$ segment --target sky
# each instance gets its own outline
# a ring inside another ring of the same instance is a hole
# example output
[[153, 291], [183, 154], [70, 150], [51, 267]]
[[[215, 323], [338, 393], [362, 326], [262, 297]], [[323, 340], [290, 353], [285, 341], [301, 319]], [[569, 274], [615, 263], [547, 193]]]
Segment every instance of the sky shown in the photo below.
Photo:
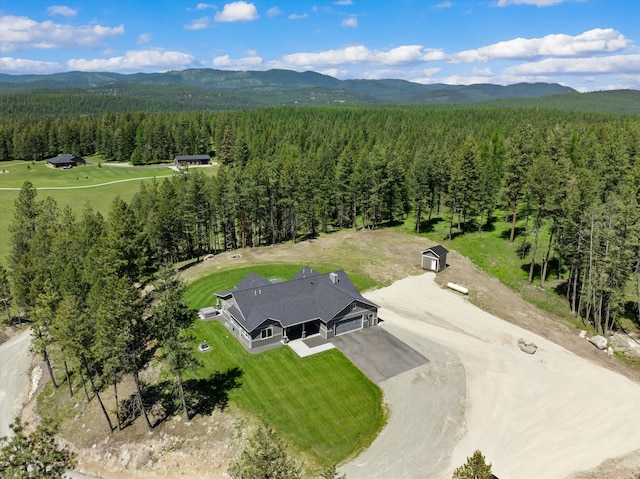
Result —
[[241, 71], [279, 69], [320, 72], [341, 79], [372, 79], [395, 78], [421, 83], [469, 84], [488, 83], [505, 85], [523, 82], [556, 82], [583, 92], [625, 88], [640, 89], [640, 0], [241, 0], [237, 1], [129, 0], [0, 0], [0, 72], [12, 74], [42, 74], [68, 71], [155, 72], [201, 68]]

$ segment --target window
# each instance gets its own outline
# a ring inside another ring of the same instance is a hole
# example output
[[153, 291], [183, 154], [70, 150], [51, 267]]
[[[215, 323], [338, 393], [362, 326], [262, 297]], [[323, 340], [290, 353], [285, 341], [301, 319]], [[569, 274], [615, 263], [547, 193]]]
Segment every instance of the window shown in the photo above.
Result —
[[268, 328], [262, 330], [261, 333], [261, 339], [265, 339], [269, 338], [273, 336], [273, 329], [272, 327], [268, 327]]
[[351, 310], [355, 310], [357, 306], [357, 305], [355, 302], [351, 304]]

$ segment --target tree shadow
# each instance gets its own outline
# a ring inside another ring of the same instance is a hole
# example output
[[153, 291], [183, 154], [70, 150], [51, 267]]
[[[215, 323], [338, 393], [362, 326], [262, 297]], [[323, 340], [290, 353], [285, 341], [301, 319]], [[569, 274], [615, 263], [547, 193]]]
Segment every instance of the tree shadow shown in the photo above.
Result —
[[[541, 278], [541, 266], [537, 261], [534, 265], [533, 275], [532, 277], [532, 281], [534, 281]], [[527, 262], [526, 263], [522, 263], [520, 267], [522, 271], [524, 271], [528, 275], [530, 271], [531, 262]]]
[[420, 233], [429, 233], [435, 231], [435, 227], [444, 220], [440, 217], [432, 217], [431, 219], [423, 220], [420, 221]]
[[241, 386], [241, 378], [244, 372], [238, 367], [230, 368], [225, 371], [218, 371], [207, 378], [199, 379], [191, 379], [185, 382], [185, 393], [187, 397], [187, 403], [194, 414], [209, 415], [217, 408], [224, 411], [228, 405], [230, 391]]
[[524, 241], [518, 245], [515, 250], [515, 251], [521, 259], [522, 258], [526, 257], [529, 253], [531, 249], [531, 243], [527, 241]]
[[638, 303], [634, 301], [626, 301], [624, 304], [624, 315], [630, 320], [636, 324], [636, 326], [640, 327], [640, 312], [638, 308]]
[[496, 230], [496, 228], [495, 224], [497, 221], [497, 217], [493, 216], [492, 216], [482, 225], [483, 226], [479, 229], [484, 232], [492, 232]]
[[[502, 239], [509, 239], [510, 237], [511, 232], [511, 228], [509, 227], [501, 232], [499, 236]], [[517, 226], [515, 229], [515, 234], [514, 238], [521, 236], [524, 233], [525, 229], [523, 226]]]

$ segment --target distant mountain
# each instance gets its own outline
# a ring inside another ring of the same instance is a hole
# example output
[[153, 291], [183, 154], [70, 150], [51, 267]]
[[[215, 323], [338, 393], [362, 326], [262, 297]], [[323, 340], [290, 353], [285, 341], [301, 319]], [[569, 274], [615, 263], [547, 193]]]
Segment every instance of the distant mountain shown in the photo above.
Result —
[[[72, 95], [64, 100], [68, 110], [75, 110], [74, 104], [83, 105], [79, 112], [90, 113], [104, 110], [106, 104], [113, 111], [129, 111], [140, 108], [151, 111], [167, 110], [180, 111], [199, 109], [204, 110], [243, 109], [279, 105], [375, 104], [416, 105], [459, 105], [471, 104], [517, 106], [522, 101], [524, 106], [532, 102], [539, 107], [558, 107], [549, 99], [562, 97], [571, 99], [562, 101], [569, 109], [590, 110], [590, 106], [584, 107], [585, 96], [568, 87], [546, 83], [523, 83], [506, 86], [487, 84], [464, 85], [422, 84], [396, 79], [374, 80], [342, 80], [315, 72], [298, 72], [286, 70], [250, 71], [245, 72], [208, 69], [189, 69], [162, 73], [123, 74], [103, 72], [69, 72], [44, 75], [18, 75], [0, 74], [0, 94], [16, 94], [18, 106], [14, 105], [12, 96], [2, 95], [2, 103], [9, 103], [13, 110], [19, 113], [21, 106], [32, 109], [29, 98], [35, 101], [35, 94], [43, 105], [50, 105], [54, 109], [58, 95]], [[638, 102], [632, 91], [621, 104], [633, 97], [631, 112], [637, 112]], [[601, 97], [595, 104], [597, 111], [608, 107]]]
[[523, 84], [507, 86], [489, 85], [456, 86], [442, 85], [425, 85], [402, 80], [339, 80], [330, 76], [308, 71], [302, 73], [286, 70], [250, 71], [245, 72], [208, 69], [189, 69], [162, 73], [139, 73], [126, 75], [114, 73], [88, 72], [70, 72], [45, 75], [16, 75], [0, 74], [0, 93], [67, 88], [76, 88], [94, 92], [101, 87], [117, 84], [156, 85], [184, 85], [210, 90], [229, 91], [249, 97], [259, 97], [261, 92], [266, 92], [273, 98], [273, 91], [306, 91], [311, 94], [315, 88], [333, 92], [334, 99], [340, 99], [343, 92], [353, 100], [353, 96], [362, 97], [362, 102], [397, 103], [429, 103], [445, 101], [479, 101], [497, 98], [532, 97], [563, 93], [576, 93], [573, 89], [555, 84]]

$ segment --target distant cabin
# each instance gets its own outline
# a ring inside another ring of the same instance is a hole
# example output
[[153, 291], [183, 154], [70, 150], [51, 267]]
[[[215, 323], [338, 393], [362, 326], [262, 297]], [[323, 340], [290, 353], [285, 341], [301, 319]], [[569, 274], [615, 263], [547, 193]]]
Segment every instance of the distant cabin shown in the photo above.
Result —
[[444, 247], [440, 245], [435, 246], [427, 249], [422, 252], [422, 258], [421, 265], [423, 269], [431, 271], [438, 272], [442, 270], [447, 266], [447, 262], [446, 262], [448, 250]]
[[181, 167], [190, 166], [194, 166], [211, 165], [211, 159], [208, 154], [202, 154], [200, 155], [176, 155], [174, 159], [176, 166]]
[[63, 154], [46, 160], [47, 166], [53, 168], [61, 168], [68, 169], [76, 166], [85, 165], [86, 161], [82, 158], [71, 154]]

